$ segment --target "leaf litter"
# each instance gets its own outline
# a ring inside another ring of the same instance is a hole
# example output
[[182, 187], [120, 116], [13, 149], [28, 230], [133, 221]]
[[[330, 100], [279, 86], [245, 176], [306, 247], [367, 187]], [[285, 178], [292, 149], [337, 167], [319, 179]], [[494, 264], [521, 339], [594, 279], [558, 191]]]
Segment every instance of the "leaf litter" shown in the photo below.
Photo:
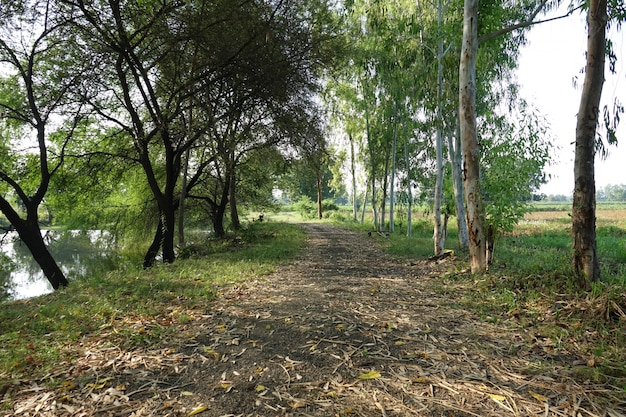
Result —
[[[560, 351], [549, 339], [537, 337], [513, 320], [491, 324], [456, 304], [453, 293], [436, 290], [444, 274], [454, 270], [457, 261], [454, 255], [441, 260], [404, 263], [388, 256], [377, 247], [376, 238], [322, 224], [307, 224], [309, 245], [299, 258], [264, 279], [225, 288], [210, 310], [193, 312], [191, 321], [167, 334], [173, 339], [167, 348], [142, 347], [127, 351], [110, 343], [83, 341], [81, 357], [60, 364], [57, 371], [37, 381], [13, 381], [3, 394], [6, 407], [0, 411], [1, 416], [234, 416], [597, 416], [626, 417], [625, 388], [576, 378], [575, 366], [594, 366], [595, 362], [581, 353]], [[149, 332], [150, 322], [140, 327]]]

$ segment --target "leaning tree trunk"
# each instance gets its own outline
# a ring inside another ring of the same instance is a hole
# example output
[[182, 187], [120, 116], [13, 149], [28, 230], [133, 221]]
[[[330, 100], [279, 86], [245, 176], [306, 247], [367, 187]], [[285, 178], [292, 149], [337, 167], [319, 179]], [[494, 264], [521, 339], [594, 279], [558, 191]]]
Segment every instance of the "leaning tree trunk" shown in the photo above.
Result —
[[55, 290], [70, 285], [62, 271], [52, 256], [45, 244], [39, 226], [36, 221], [26, 221], [14, 225], [19, 235], [22, 242], [26, 245], [44, 274], [52, 286]]
[[588, 16], [588, 26], [587, 61], [584, 81], [577, 121], [574, 172], [575, 182], [572, 213], [573, 265], [580, 287], [590, 291], [591, 283], [599, 279], [600, 271], [596, 250], [595, 213], [596, 209], [594, 167], [596, 131], [598, 123], [599, 108], [604, 79], [604, 72], [606, 44], [605, 36], [607, 20], [607, 0], [590, 0]]
[[477, 138], [476, 115], [476, 58], [478, 46], [477, 28], [478, 24], [478, 0], [465, 0], [464, 8], [463, 40], [460, 60], [459, 81], [459, 109], [462, 149], [464, 165], [464, 188], [467, 211], [469, 246], [472, 273], [483, 273], [486, 269], [485, 240], [483, 228], [484, 212], [479, 180], [480, 176], [480, 152]]
[[31, 201], [31, 207], [27, 207], [26, 219], [22, 219], [6, 200], [0, 196], [0, 210], [17, 232], [21, 240], [27, 247], [35, 260], [40, 267], [44, 275], [55, 290], [70, 284], [64, 274], [52, 256], [44, 242], [40, 227], [39, 227], [37, 211], [39, 204]]

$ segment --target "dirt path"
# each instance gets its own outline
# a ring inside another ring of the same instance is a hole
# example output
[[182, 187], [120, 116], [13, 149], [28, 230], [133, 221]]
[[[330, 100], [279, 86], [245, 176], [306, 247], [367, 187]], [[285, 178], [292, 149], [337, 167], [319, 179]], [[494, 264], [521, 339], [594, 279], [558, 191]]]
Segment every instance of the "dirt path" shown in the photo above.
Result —
[[195, 401], [208, 405], [210, 415], [277, 416], [402, 416], [605, 415], [605, 410], [594, 409], [593, 390], [603, 390], [607, 387], [578, 386], [559, 367], [571, 365], [575, 358], [552, 355], [540, 342], [528, 347], [521, 332], [482, 322], [470, 312], [455, 307], [441, 282], [442, 272], [452, 266], [448, 261], [438, 264], [426, 261], [411, 265], [391, 259], [377, 248], [375, 238], [321, 224], [306, 224], [311, 243], [303, 256], [264, 281], [249, 284], [225, 293], [216, 312], [212, 313], [205, 333], [196, 338], [198, 345], [190, 347], [189, 356], [203, 352], [206, 358], [188, 366], [183, 380], [198, 389]]
[[[118, 365], [117, 374], [125, 374], [128, 386], [123, 393], [111, 392], [108, 404], [101, 397], [99, 407], [74, 408], [71, 415], [186, 416], [198, 412], [200, 416], [528, 416], [620, 416], [617, 404], [601, 410], [595, 396], [610, 400], [612, 387], [577, 384], [567, 368], [580, 359], [551, 351], [549, 343], [519, 328], [487, 323], [455, 305], [454, 295], [442, 280], [443, 272], [453, 267], [453, 261], [406, 263], [391, 259], [377, 248], [376, 238], [322, 224], [306, 224], [310, 244], [300, 258], [263, 280], [243, 284], [223, 291], [213, 309], [189, 322], [187, 342], [178, 350], [157, 355], [133, 353], [134, 367]], [[56, 416], [69, 408], [58, 406]], [[109, 359], [109, 371], [117, 365]]]

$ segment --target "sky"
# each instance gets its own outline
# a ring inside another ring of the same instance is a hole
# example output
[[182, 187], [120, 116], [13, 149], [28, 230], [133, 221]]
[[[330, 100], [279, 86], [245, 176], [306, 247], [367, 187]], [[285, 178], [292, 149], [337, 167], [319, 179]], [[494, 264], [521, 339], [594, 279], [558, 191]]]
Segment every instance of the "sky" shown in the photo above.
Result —
[[[555, 163], [546, 170], [552, 178], [539, 191], [548, 195], [571, 195], [574, 187], [574, 145], [576, 120], [584, 75], [581, 71], [585, 64], [586, 38], [587, 40], [585, 17], [578, 12], [567, 18], [540, 24], [533, 27], [527, 35], [528, 43], [522, 50], [517, 74], [518, 82], [521, 86], [521, 96], [535, 106], [549, 122], [551, 134], [557, 147], [553, 152]], [[603, 160], [596, 156], [595, 168], [596, 189], [608, 185], [626, 184], [626, 113], [617, 130], [618, 146], [609, 147], [609, 157]], [[611, 74], [607, 63], [606, 67], [601, 109], [607, 103], [611, 109], [615, 97], [619, 98], [622, 104], [626, 106], [626, 46], [624, 28], [621, 33], [611, 29], [608, 36], [614, 43], [614, 48], [618, 59], [615, 74]], [[577, 76], [578, 87], [574, 87], [573, 80]]]

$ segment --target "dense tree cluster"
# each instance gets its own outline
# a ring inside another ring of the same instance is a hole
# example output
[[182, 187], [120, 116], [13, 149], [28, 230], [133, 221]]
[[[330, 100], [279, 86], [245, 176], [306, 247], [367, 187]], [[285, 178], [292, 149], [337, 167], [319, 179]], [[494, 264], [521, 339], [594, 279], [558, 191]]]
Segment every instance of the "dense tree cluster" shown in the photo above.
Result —
[[55, 288], [68, 283], [46, 248], [39, 227], [39, 210], [46, 204], [62, 217], [99, 221], [126, 211], [149, 214], [148, 224], [155, 233], [143, 265], [152, 266], [159, 252], [166, 263], [175, 260], [175, 233], [178, 215], [181, 239], [186, 199], [207, 214], [217, 235], [223, 235], [227, 206], [233, 226], [238, 227], [237, 197], [244, 194], [243, 202], [255, 204], [271, 198], [271, 175], [287, 156], [317, 145], [321, 137], [319, 107], [315, 101], [319, 73], [333, 61], [337, 46], [329, 6], [326, 1], [216, 1], [37, 0], [1, 1], [4, 20], [0, 26], [0, 58], [3, 64], [1, 98], [3, 139], [0, 143], [1, 210], [30, 249]]

